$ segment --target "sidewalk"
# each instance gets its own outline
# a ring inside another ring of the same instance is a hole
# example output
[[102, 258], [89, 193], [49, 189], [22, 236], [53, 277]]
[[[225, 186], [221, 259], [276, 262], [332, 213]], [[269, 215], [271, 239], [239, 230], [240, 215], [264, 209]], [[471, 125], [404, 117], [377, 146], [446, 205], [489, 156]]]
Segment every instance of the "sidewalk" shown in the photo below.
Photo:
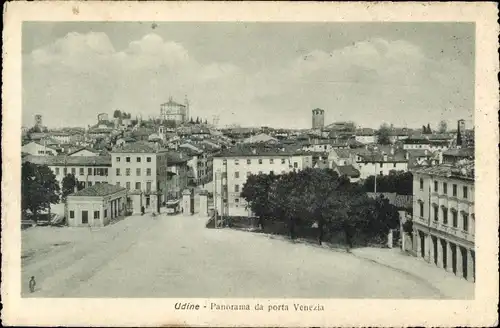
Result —
[[415, 278], [426, 282], [441, 292], [444, 297], [451, 299], [474, 299], [474, 283], [469, 282], [462, 278], [455, 277], [455, 275], [424, 261], [423, 259], [402, 253], [400, 249], [358, 248], [360, 249], [352, 249], [352, 253], [355, 257], [366, 259], [408, 274]]

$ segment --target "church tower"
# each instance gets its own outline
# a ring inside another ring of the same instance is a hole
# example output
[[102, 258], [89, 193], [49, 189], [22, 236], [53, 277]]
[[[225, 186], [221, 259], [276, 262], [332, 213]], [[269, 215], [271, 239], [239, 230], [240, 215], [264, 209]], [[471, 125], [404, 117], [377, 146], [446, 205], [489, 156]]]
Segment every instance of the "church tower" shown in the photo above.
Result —
[[185, 107], [185, 111], [184, 122], [189, 122], [190, 116], [189, 106], [189, 102], [186, 94], [185, 97], [184, 103]]
[[315, 130], [324, 128], [324, 110], [320, 109], [321, 108], [317, 108], [312, 110], [312, 129], [316, 129]]

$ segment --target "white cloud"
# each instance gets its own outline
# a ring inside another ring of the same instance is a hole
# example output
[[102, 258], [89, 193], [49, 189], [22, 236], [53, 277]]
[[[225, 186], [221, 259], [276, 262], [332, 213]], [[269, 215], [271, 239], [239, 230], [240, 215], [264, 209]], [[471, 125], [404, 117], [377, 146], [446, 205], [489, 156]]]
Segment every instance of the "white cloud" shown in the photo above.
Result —
[[[384, 119], [404, 110], [410, 118], [417, 109], [438, 110], [444, 106], [456, 108], [467, 102], [468, 72], [458, 61], [438, 62], [427, 58], [420, 48], [408, 42], [377, 39], [364, 40], [333, 51], [314, 50], [287, 63], [280, 68], [269, 68], [253, 71], [240, 67], [236, 63], [220, 62], [201, 64], [182, 44], [162, 39], [159, 35], [150, 34], [130, 43], [125, 49], [117, 51], [105, 33], [69, 34], [65, 37], [33, 51], [24, 63], [24, 119], [29, 125], [34, 113], [43, 113], [46, 121], [56, 124], [92, 124], [98, 112], [111, 112], [117, 108], [135, 114], [158, 115], [159, 105], [171, 96], [179, 98], [188, 94], [193, 106], [193, 114], [208, 118], [220, 112], [222, 123], [256, 124], [310, 126], [310, 108], [321, 107], [332, 112], [331, 119], [353, 119], [361, 123]], [[385, 117], [376, 114], [385, 113]]]

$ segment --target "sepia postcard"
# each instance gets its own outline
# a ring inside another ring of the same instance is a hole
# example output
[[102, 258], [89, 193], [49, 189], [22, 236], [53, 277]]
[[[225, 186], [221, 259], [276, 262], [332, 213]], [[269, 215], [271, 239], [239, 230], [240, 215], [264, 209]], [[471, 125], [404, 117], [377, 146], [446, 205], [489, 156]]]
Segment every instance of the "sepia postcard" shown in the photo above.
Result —
[[499, 107], [498, 10], [493, 3], [293, 2], [95, 2], [17, 1], [4, 4], [2, 99], [2, 321], [4, 325], [45, 326], [237, 326], [308, 327], [357, 326], [496, 326], [498, 322], [498, 113]]

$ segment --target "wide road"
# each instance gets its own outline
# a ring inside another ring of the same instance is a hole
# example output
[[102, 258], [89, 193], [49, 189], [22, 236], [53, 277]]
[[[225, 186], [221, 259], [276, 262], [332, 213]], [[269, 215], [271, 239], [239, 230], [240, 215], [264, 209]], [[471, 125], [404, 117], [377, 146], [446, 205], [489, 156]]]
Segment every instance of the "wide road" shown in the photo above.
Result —
[[[206, 219], [194, 216], [162, 216], [152, 218], [148, 216], [130, 217], [110, 226], [93, 231], [86, 228], [72, 228], [72, 236], [83, 235], [78, 238], [68, 237], [67, 245], [60, 245], [45, 252], [38, 252], [23, 264], [23, 296], [44, 297], [196, 297], [231, 298], [247, 297], [270, 298], [292, 297], [297, 298], [441, 298], [440, 292], [427, 283], [408, 274], [345, 253], [269, 238], [263, 235], [226, 229], [218, 230], [204, 228]], [[32, 294], [27, 293], [24, 284], [32, 274], [37, 278], [37, 291]], [[30, 234], [23, 236], [23, 242], [29, 242]]]

